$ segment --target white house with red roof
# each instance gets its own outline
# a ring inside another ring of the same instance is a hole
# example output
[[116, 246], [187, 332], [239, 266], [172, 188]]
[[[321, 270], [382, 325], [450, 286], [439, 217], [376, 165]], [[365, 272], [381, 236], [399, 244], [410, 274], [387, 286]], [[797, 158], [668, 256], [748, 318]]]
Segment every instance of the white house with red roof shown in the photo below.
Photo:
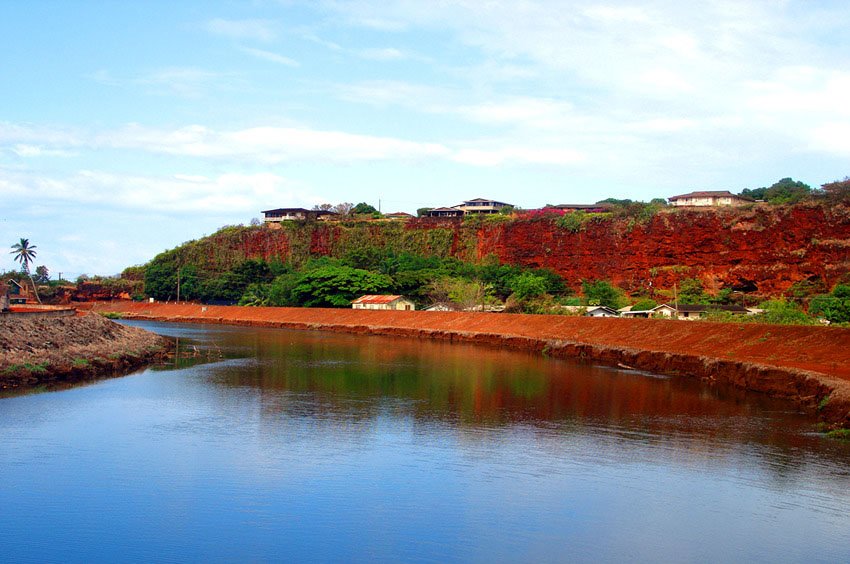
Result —
[[751, 199], [734, 194], [728, 191], [698, 191], [667, 198], [673, 206], [707, 207], [716, 206], [738, 206], [753, 203]]
[[364, 295], [351, 302], [353, 309], [388, 310], [398, 310], [411, 311], [415, 310], [415, 304], [410, 300], [402, 296], [396, 295]]

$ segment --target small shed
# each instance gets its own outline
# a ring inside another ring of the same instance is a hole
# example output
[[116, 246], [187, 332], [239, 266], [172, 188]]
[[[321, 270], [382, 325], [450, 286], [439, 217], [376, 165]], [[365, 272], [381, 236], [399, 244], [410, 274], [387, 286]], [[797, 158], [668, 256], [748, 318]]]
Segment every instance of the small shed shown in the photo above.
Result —
[[9, 279], [3, 283], [4, 287], [0, 286], [0, 294], [6, 297], [6, 303], [10, 305], [23, 305], [27, 303], [29, 294], [28, 289], [14, 279]]
[[619, 313], [615, 310], [609, 307], [605, 306], [588, 306], [584, 315], [588, 317], [618, 317]]
[[411, 311], [415, 310], [415, 304], [410, 300], [402, 296], [396, 295], [363, 295], [352, 302], [352, 309], [389, 310], [398, 310]]

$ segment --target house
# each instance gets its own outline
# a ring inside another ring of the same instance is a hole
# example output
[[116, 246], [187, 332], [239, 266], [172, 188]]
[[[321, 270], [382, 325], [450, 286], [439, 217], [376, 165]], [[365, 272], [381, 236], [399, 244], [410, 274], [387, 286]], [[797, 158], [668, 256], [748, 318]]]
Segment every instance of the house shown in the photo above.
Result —
[[423, 310], [431, 312], [436, 311], [440, 312], [457, 311], [457, 309], [453, 307], [449, 304], [443, 303], [437, 303]]
[[503, 202], [480, 198], [464, 201], [462, 205], [454, 206], [454, 208], [462, 210], [464, 214], [480, 213], [487, 214], [499, 213], [500, 210], [507, 207], [512, 209], [513, 205]]
[[698, 319], [711, 312], [723, 312], [746, 315], [750, 315], [752, 313], [742, 306], [734, 305], [722, 305], [712, 304], [708, 305], [698, 304], [680, 304], [673, 306], [666, 304], [662, 304], [652, 309], [653, 315], [658, 315], [666, 317], [674, 317], [678, 319], [689, 320]]
[[402, 296], [394, 295], [364, 295], [351, 302], [353, 309], [388, 310], [401, 310], [410, 311], [415, 310], [415, 304], [410, 300]]
[[618, 317], [618, 312], [610, 307], [604, 306], [588, 306], [584, 316], [591, 317]]
[[728, 191], [698, 191], [667, 198], [673, 206], [683, 207], [687, 206], [694, 207], [729, 206], [740, 206], [753, 203], [752, 199], [736, 195]]
[[461, 217], [464, 215], [464, 211], [458, 208], [454, 207], [439, 207], [427, 211], [426, 214], [429, 217]]
[[632, 306], [628, 306], [619, 309], [618, 312], [621, 317], [642, 318], [647, 318], [652, 317], [654, 313], [654, 309], [644, 310], [634, 310]]
[[0, 282], [0, 295], [5, 297], [5, 302], [7, 309], [9, 305], [24, 305], [28, 303], [29, 292], [27, 288], [14, 279], [9, 279], [4, 282]]
[[413, 215], [405, 212], [395, 212], [391, 213], [385, 214], [385, 218], [392, 219], [404, 220], [409, 219], [414, 217]]
[[261, 211], [264, 215], [264, 222], [268, 224], [275, 223], [279, 223], [283, 221], [301, 221], [321, 219], [325, 219], [338, 215], [334, 212], [325, 210], [309, 210], [302, 208], [279, 208], [275, 209]]
[[590, 317], [618, 317], [618, 312], [615, 310], [606, 306], [594, 305], [590, 305], [588, 306], [561, 306], [561, 309], [571, 314], [575, 314]]

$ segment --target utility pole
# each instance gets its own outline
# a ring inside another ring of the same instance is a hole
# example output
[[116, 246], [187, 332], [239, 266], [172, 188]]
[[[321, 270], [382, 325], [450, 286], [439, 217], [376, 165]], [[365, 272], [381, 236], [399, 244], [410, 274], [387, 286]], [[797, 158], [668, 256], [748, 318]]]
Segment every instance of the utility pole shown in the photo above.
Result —
[[676, 314], [674, 315], [678, 316], [678, 303], [677, 290], [677, 286], [675, 282], [674, 283], [674, 289], [673, 287], [674, 295], [674, 307], [676, 310]]

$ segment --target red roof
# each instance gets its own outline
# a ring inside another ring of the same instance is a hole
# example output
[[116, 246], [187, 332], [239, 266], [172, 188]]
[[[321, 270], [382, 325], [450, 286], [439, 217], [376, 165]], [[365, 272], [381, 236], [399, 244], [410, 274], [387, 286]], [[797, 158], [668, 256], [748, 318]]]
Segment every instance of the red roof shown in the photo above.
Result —
[[674, 201], [679, 199], [700, 198], [717, 198], [730, 197], [745, 200], [749, 200], [749, 198], [743, 197], [732, 193], [728, 191], [697, 191], [686, 194], [669, 197], [668, 200]]
[[364, 295], [351, 302], [353, 304], [388, 304], [392, 302], [402, 298], [402, 296], [396, 295]]

